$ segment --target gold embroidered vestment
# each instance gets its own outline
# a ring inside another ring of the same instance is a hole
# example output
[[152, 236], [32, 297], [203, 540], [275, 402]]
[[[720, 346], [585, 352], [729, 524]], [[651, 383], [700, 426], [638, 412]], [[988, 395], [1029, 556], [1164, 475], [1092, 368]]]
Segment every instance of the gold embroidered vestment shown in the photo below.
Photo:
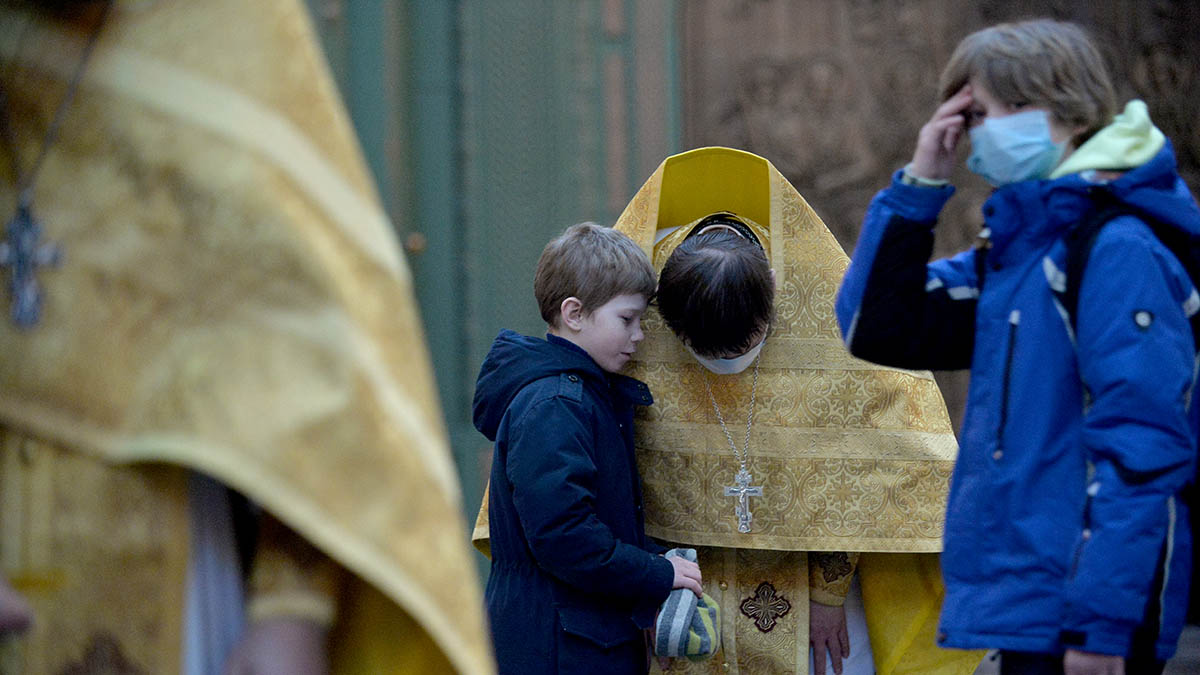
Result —
[[[628, 372], [650, 386], [656, 405], [640, 409], [635, 439], [646, 498], [647, 532], [657, 538], [686, 544], [777, 550], [832, 551], [939, 552], [946, 490], [957, 447], [941, 395], [930, 373], [887, 369], [853, 358], [843, 348], [833, 313], [834, 298], [848, 260], [819, 218], [788, 182], [763, 159], [738, 151], [713, 147], [669, 158], [634, 198], [615, 226], [644, 246], [658, 270], [696, 220], [714, 210], [731, 210], [756, 224], [777, 277], [776, 320], [760, 356], [757, 407], [750, 439], [750, 471], [766, 491], [763, 498], [752, 498], [754, 529], [747, 534], [737, 532], [731, 498], [722, 495], [739, 468], [709, 404], [704, 381], [709, 378], [714, 396], [731, 425], [745, 419], [753, 381], [752, 368], [734, 376], [713, 376], [695, 361], [652, 308], [643, 321], [646, 335]], [[740, 176], [747, 187], [725, 200]], [[655, 244], [658, 230], [678, 227]], [[704, 185], [711, 175], [724, 185]]]
[[846, 578], [832, 565], [828, 587], [807, 551], [874, 553], [859, 555], [859, 570], [876, 668], [878, 673], [970, 673], [978, 662], [978, 654], [940, 651], [933, 643], [941, 591], [935, 552], [940, 551], [945, 495], [957, 447], [941, 395], [930, 373], [887, 369], [850, 357], [841, 343], [832, 305], [848, 260], [822, 221], [772, 164], [752, 154], [726, 148], [703, 148], [667, 158], [637, 193], [615, 225], [641, 245], [658, 270], [699, 219], [716, 211], [731, 211], [750, 223], [776, 273], [776, 318], [759, 358], [758, 402], [750, 435], [748, 469], [765, 494], [752, 500], [753, 529], [738, 533], [732, 500], [723, 493], [739, 468], [709, 403], [705, 378], [728, 422], [745, 419], [754, 381], [753, 368], [736, 375], [714, 376], [698, 364], [652, 309], [643, 320], [646, 336], [629, 371], [650, 386], [656, 405], [639, 410], [634, 439], [646, 499], [646, 532], [664, 541], [697, 547], [706, 589], [722, 606], [722, 655], [708, 662], [686, 665], [689, 672], [808, 672], [809, 595], [845, 593]]

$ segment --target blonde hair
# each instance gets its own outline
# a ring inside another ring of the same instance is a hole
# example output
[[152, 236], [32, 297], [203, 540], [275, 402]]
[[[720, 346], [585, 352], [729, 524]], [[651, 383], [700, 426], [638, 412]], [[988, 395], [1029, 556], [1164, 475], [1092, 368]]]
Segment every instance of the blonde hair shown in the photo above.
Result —
[[656, 284], [655, 271], [646, 255], [634, 241], [621, 232], [589, 222], [571, 226], [545, 246], [537, 265], [534, 282], [534, 292], [542, 318], [551, 326], [558, 327], [561, 303], [568, 297], [578, 298], [586, 315], [616, 297], [629, 294], [641, 295], [649, 301], [654, 295]]
[[1023, 104], [1046, 108], [1060, 125], [1085, 129], [1075, 138], [1077, 145], [1111, 122], [1116, 110], [1115, 93], [1102, 56], [1085, 31], [1076, 24], [1043, 19], [996, 25], [970, 34], [959, 43], [942, 73], [939, 85], [942, 101], [950, 98], [973, 78], [999, 100], [1010, 105]]

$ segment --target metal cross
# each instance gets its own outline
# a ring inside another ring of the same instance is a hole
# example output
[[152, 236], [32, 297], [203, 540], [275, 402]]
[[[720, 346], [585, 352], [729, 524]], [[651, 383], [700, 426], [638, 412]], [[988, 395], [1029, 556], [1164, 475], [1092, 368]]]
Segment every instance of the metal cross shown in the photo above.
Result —
[[752, 514], [749, 507], [749, 497], [763, 497], [763, 486], [751, 486], [752, 477], [746, 469], [742, 468], [735, 476], [735, 486], [724, 486], [724, 496], [733, 496], [738, 498], [735, 510], [738, 520], [738, 532], [747, 533], [751, 531]]
[[40, 243], [41, 227], [34, 219], [28, 204], [23, 199], [7, 228], [7, 237], [0, 245], [0, 266], [10, 268], [9, 291], [11, 302], [10, 316], [17, 328], [30, 329], [39, 321], [42, 301], [42, 293], [35, 274], [38, 267], [58, 265], [61, 256], [59, 247], [51, 243]]

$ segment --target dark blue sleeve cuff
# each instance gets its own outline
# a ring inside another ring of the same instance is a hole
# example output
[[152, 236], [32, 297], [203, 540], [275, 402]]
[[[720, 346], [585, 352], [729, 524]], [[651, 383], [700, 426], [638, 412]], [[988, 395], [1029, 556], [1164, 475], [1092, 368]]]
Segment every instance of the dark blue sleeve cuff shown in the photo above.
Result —
[[950, 197], [954, 194], [955, 188], [950, 184], [940, 187], [919, 186], [907, 184], [902, 180], [903, 169], [896, 171], [893, 175], [891, 184], [883, 196], [888, 206], [895, 214], [912, 221], [933, 223]]

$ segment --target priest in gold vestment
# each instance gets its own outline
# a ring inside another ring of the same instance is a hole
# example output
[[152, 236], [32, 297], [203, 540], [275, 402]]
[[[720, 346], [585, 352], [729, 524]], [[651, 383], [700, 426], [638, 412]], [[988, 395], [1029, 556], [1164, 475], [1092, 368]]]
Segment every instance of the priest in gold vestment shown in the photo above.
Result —
[[[294, 672], [301, 664], [342, 673], [493, 672], [479, 589], [460, 513], [461, 500], [407, 269], [316, 41], [305, 7], [299, 0], [116, 0], [112, 2], [7, 2], [0, 6], [0, 206], [10, 227], [0, 254], [6, 291], [0, 336], [0, 568], [33, 609], [33, 626], [0, 646], [0, 673], [179, 672]], [[251, 566], [244, 577], [230, 527], [235, 519], [231, 490], [244, 495], [259, 523]], [[314, 660], [294, 661], [314, 647]], [[29, 237], [17, 241], [14, 223]]]
[[[667, 158], [636, 194], [615, 225], [642, 245], [660, 272], [672, 252], [708, 214], [730, 212], [746, 223], [762, 246], [775, 276], [774, 320], [755, 364], [737, 374], [715, 375], [704, 368], [651, 308], [642, 321], [646, 335], [627, 374], [648, 383], [656, 402], [636, 419], [635, 442], [645, 497], [647, 533], [665, 543], [697, 548], [706, 592], [721, 605], [721, 651], [712, 660], [696, 663], [675, 662], [670, 672], [808, 673], [809, 669], [809, 608], [841, 606], [857, 572], [874, 670], [881, 674], [973, 673], [982, 654], [941, 650], [934, 643], [942, 590], [938, 565], [946, 491], [957, 447], [941, 395], [930, 373], [883, 368], [852, 358], [843, 347], [833, 313], [834, 297], [848, 260], [827, 228], [795, 189], [766, 159], [730, 148], [703, 148]], [[731, 443], [741, 450], [753, 395], [758, 398], [746, 444], [747, 465], [757, 496], [749, 496], [750, 531], [739, 531], [735, 477], [740, 467]], [[486, 537], [486, 498], [474, 534], [479, 546]]]

